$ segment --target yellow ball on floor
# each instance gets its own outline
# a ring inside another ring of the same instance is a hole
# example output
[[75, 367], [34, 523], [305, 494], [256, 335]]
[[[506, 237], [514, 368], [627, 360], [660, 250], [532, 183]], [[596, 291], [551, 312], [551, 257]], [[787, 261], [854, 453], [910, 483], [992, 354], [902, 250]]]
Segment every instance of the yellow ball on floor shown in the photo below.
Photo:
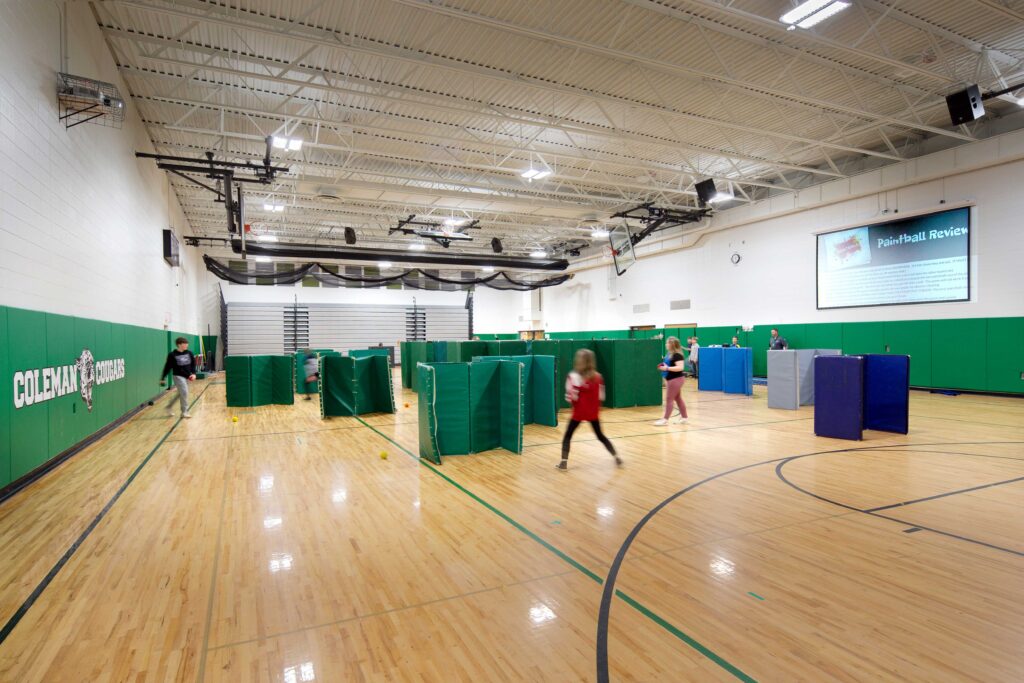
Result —
[[238, 422], [238, 418], [237, 416], [233, 416], [232, 419], [232, 421], [236, 423]]
[[405, 408], [409, 408], [410, 406], [410, 404], [409, 403], [405, 403], [404, 406]]
[[388, 457], [388, 453], [385, 451], [381, 451], [379, 455], [382, 460], [386, 460]]

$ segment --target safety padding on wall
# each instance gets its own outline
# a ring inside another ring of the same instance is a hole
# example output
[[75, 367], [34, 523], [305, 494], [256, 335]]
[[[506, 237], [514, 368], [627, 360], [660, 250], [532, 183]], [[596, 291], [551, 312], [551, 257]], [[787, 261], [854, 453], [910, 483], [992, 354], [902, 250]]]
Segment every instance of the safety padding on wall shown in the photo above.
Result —
[[294, 357], [290, 355], [252, 355], [250, 356], [229, 356], [224, 359], [226, 378], [226, 397], [228, 407], [249, 407], [273, 404], [294, 404]]
[[502, 360], [467, 363], [422, 363], [417, 366], [419, 393], [419, 445], [420, 457], [441, 464], [441, 456], [470, 454], [501, 448], [520, 454], [522, 450], [525, 386], [524, 364], [517, 361]]
[[472, 362], [507, 360], [523, 363], [525, 380], [524, 401], [524, 424], [539, 424], [547, 426], [557, 426], [557, 380], [558, 376], [557, 358], [553, 356], [522, 355], [518, 356], [479, 356], [472, 359]]
[[606, 387], [605, 405], [611, 408], [660, 405], [662, 398], [662, 379], [658, 366], [663, 358], [661, 341], [653, 339], [641, 340], [599, 340], [591, 342], [596, 355], [597, 367], [604, 379]]
[[[307, 384], [304, 366], [305, 352], [301, 351], [294, 354], [295, 370], [295, 392], [301, 394], [311, 394], [318, 393], [318, 382], [311, 382], [307, 388]], [[328, 349], [312, 349], [313, 353], [317, 355], [318, 358], [322, 356], [341, 356], [339, 352]]]
[[909, 390], [910, 356], [867, 354], [862, 356], [817, 356], [814, 360], [815, 400], [814, 431], [816, 436], [856, 440], [862, 439], [864, 429], [907, 433], [909, 429]]
[[370, 413], [395, 413], [393, 391], [389, 364], [387, 355], [373, 355], [361, 358], [334, 356], [325, 356], [320, 359], [320, 380], [319, 384], [321, 417], [360, 415]]

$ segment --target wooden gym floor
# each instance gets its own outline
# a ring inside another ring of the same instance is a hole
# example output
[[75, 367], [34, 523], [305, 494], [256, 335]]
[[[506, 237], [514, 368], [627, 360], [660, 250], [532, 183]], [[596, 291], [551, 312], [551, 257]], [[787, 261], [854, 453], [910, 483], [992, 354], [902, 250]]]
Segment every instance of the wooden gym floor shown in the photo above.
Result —
[[563, 428], [526, 427], [526, 452], [447, 458], [440, 468], [418, 463], [415, 395], [402, 393], [397, 414], [320, 421], [316, 403], [228, 410], [222, 384], [196, 382], [192, 421], [166, 418], [160, 405], [149, 409], [0, 506], [0, 681], [595, 681], [603, 582], [631, 529], [660, 502], [686, 489], [650, 519], [620, 560], [605, 631], [611, 680], [1024, 681], [1024, 400], [912, 393], [909, 436], [869, 433], [864, 443], [814, 438], [811, 411], [768, 410], [762, 386], [752, 398], [685, 391], [691, 422], [657, 429], [655, 408], [604, 411], [606, 429], [627, 462], [619, 471], [586, 426], [580, 427], [567, 474], [554, 470]]

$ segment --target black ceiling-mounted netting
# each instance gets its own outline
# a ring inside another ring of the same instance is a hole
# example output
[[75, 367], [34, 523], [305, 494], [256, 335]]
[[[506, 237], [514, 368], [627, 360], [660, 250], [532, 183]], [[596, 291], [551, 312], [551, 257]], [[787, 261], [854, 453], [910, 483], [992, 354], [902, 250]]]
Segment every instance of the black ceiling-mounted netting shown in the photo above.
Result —
[[417, 289], [426, 289], [420, 281], [419, 276], [441, 283], [464, 287], [480, 285], [499, 290], [529, 291], [561, 284], [572, 278], [571, 273], [537, 280], [513, 278], [503, 271], [483, 277], [456, 279], [441, 277], [418, 268], [409, 269], [392, 276], [374, 277], [346, 275], [332, 272], [318, 262], [303, 264], [291, 270], [281, 272], [251, 273], [240, 272], [205, 254], [203, 258], [208, 270], [222, 280], [245, 285], [294, 284], [310, 276], [322, 283], [336, 284], [340, 281], [357, 282], [366, 285], [386, 286], [399, 281], [406, 287]]

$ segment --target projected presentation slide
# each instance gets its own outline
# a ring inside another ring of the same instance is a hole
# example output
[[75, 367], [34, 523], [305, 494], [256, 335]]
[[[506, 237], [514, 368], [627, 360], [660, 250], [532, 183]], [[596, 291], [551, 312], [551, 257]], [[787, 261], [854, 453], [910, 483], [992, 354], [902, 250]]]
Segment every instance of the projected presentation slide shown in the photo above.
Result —
[[819, 309], [883, 305], [959, 301], [969, 300], [969, 250], [970, 208], [961, 208], [817, 235], [817, 305]]

